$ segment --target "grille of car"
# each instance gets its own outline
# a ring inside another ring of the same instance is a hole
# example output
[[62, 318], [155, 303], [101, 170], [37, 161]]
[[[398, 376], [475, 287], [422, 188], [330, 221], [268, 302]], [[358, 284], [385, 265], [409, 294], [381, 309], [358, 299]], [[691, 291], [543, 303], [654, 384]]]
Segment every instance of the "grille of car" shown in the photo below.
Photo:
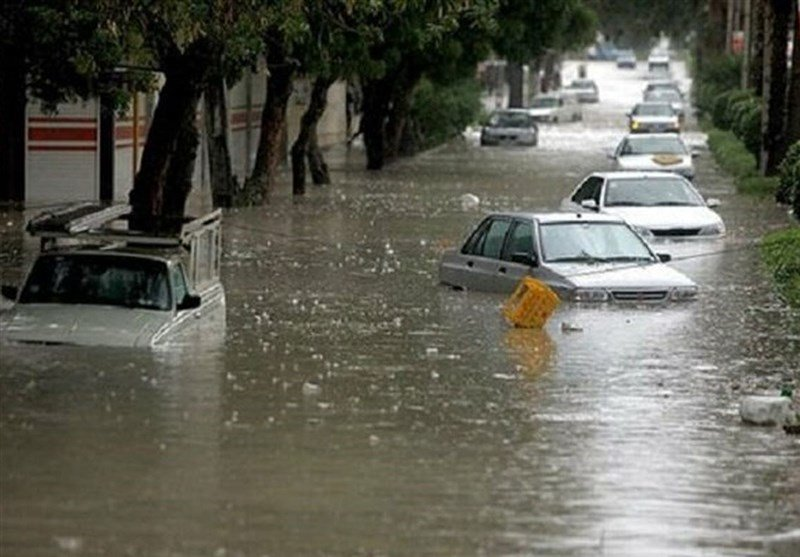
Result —
[[665, 237], [690, 236], [695, 236], [699, 234], [701, 228], [673, 228], [671, 229], [659, 229], [651, 230], [654, 236]]
[[636, 290], [612, 290], [611, 293], [615, 301], [627, 301], [650, 302], [661, 301], [666, 299], [668, 294], [667, 290], [648, 290], [644, 291]]

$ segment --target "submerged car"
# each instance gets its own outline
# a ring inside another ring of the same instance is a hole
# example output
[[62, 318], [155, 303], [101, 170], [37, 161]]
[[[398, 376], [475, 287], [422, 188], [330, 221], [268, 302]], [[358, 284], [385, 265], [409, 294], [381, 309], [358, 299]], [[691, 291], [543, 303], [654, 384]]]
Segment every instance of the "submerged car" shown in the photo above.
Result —
[[200, 317], [224, 307], [225, 293], [219, 278], [220, 233], [221, 213], [217, 211], [199, 219], [187, 219], [176, 234], [146, 234], [123, 229], [120, 218], [130, 213], [127, 206], [103, 207], [84, 205], [50, 213], [29, 222], [28, 231], [42, 240], [42, 251], [35, 260], [21, 287], [2, 286], [3, 296], [15, 301], [9, 310], [0, 315], [0, 341], [17, 343], [123, 346], [134, 347], [158, 345], [169, 341], [188, 328]]
[[533, 146], [538, 145], [538, 129], [534, 117], [525, 109], [506, 109], [493, 112], [487, 124], [481, 129], [480, 144], [484, 146], [490, 145], [513, 144]]
[[564, 210], [590, 210], [621, 217], [639, 232], [647, 237], [679, 239], [714, 238], [724, 235], [726, 230], [721, 217], [711, 209], [720, 203], [715, 199], [705, 200], [689, 181], [672, 173], [656, 172], [600, 172], [589, 175], [575, 189], [569, 197], [561, 203]]
[[687, 146], [678, 134], [629, 134], [622, 139], [614, 151], [609, 156], [613, 161], [614, 170], [664, 171], [677, 173], [690, 180], [694, 179], [695, 171], [693, 161], [694, 154]]
[[439, 269], [439, 282], [457, 289], [502, 292], [512, 292], [520, 279], [528, 275], [547, 283], [562, 299], [580, 302], [655, 302], [691, 300], [697, 296], [697, 285], [688, 277], [664, 264], [670, 256], [655, 254], [646, 242], [622, 219], [615, 216], [589, 213], [507, 213], [497, 212], [485, 217], [466, 239], [460, 249], [447, 251], [443, 256]]
[[637, 64], [636, 56], [633, 50], [629, 49], [624, 49], [617, 52], [616, 60], [616, 64], [617, 68], [621, 68], [635, 69]]
[[582, 110], [581, 106], [574, 95], [566, 94], [557, 92], [538, 95], [532, 99], [528, 112], [537, 122], [545, 122], [554, 123], [572, 121], [577, 121], [582, 119]]
[[683, 121], [685, 114], [685, 107], [683, 97], [677, 90], [664, 88], [662, 89], [655, 89], [645, 92], [642, 99], [646, 102], [668, 103], [676, 113], [680, 121]]
[[678, 113], [674, 110], [671, 104], [667, 102], [645, 102], [636, 104], [634, 107], [627, 115], [629, 119], [629, 132], [634, 133], [680, 133], [680, 121]]
[[564, 89], [567, 91], [575, 95], [580, 103], [595, 103], [599, 102], [599, 90], [597, 84], [592, 79], [575, 79]]

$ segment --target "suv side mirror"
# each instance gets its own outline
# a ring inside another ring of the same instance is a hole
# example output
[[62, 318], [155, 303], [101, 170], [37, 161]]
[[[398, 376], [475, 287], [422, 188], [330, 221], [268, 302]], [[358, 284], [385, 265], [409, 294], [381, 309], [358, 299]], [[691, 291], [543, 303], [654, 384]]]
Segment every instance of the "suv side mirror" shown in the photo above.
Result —
[[15, 286], [7, 285], [3, 285], [0, 288], [0, 293], [4, 297], [11, 300], [16, 300], [18, 293], [18, 288]]
[[585, 199], [581, 201], [580, 205], [582, 208], [594, 211], [598, 211], [599, 209], [597, 201], [594, 199]]
[[537, 258], [533, 255], [529, 253], [525, 252], [516, 252], [511, 255], [511, 262], [526, 265], [531, 267], [535, 267], [538, 265]]
[[721, 201], [719, 199], [715, 198], [707, 198], [706, 203], [707, 207], [712, 208], [713, 208], [717, 207], [721, 205]]
[[200, 307], [202, 301], [200, 296], [195, 294], [186, 294], [182, 300], [178, 304], [176, 309], [181, 310], [194, 309]]
[[657, 255], [660, 262], [665, 263], [669, 262], [673, 259], [669, 253], [658, 253]]

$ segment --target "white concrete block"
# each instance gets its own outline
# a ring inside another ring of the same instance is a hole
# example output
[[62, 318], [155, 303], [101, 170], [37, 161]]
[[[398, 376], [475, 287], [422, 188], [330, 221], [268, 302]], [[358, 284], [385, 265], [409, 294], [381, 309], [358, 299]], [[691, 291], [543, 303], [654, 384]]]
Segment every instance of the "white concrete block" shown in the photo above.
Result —
[[756, 395], [744, 397], [740, 403], [740, 415], [743, 421], [750, 424], [769, 426], [781, 425], [792, 422], [793, 414], [791, 408], [792, 398], [781, 396], [775, 396]]

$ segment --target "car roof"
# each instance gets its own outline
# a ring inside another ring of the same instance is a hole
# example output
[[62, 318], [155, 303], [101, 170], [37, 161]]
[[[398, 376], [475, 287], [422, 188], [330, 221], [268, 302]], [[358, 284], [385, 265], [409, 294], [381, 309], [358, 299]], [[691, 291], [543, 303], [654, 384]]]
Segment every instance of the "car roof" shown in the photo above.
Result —
[[585, 213], [581, 212], [508, 212], [499, 211], [490, 213], [486, 217], [493, 217], [502, 216], [514, 218], [522, 218], [535, 220], [541, 223], [583, 222], [624, 222], [622, 218], [613, 215], [590, 212]]
[[672, 106], [670, 102], [664, 101], [642, 101], [644, 102], [639, 102], [634, 106], [666, 106], [671, 108]]
[[679, 175], [669, 171], [660, 171], [656, 170], [650, 171], [626, 170], [617, 170], [613, 171], [603, 171], [590, 173], [590, 176], [596, 176], [608, 180], [633, 179], [666, 178], [664, 177], [679, 179], [685, 181], [685, 178]]
[[530, 115], [529, 114], [528, 110], [523, 108], [508, 108], [504, 109], [497, 109], [493, 111], [493, 114], [499, 114], [503, 113], [506, 114], [508, 113]]
[[685, 143], [681, 137], [677, 134], [653, 133], [629, 133], [624, 136], [622, 140], [632, 139], [637, 140], [641, 140], [655, 138], [665, 138], [674, 139], [685, 145]]

